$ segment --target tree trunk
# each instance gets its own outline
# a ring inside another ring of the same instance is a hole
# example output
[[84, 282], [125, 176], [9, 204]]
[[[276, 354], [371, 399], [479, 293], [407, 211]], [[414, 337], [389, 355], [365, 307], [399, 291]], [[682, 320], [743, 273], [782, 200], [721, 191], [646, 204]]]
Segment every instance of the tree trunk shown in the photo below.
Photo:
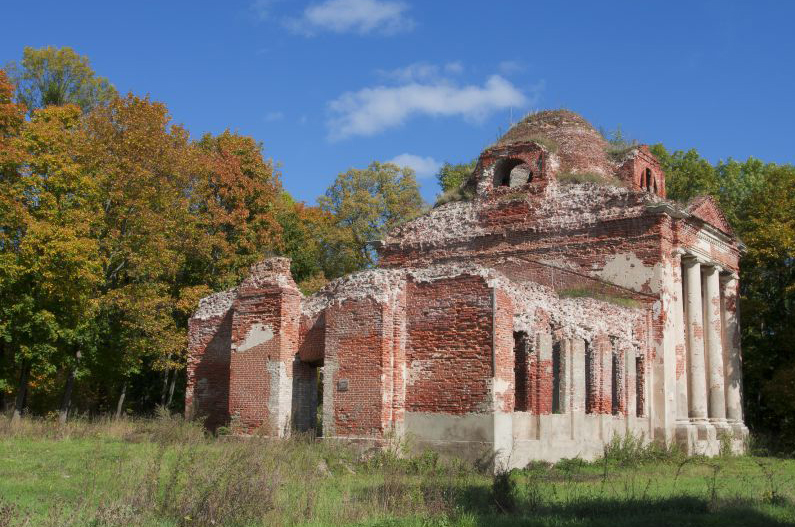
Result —
[[[171, 368], [167, 366], [164, 370], [163, 375], [163, 383], [161, 393], [161, 397], [160, 406], [166, 406], [167, 402], [167, 396], [169, 376], [171, 372]], [[170, 363], [172, 355], [170, 353], [167, 358], [167, 363]]]
[[165, 407], [166, 403], [167, 393], [168, 387], [168, 383], [170, 370], [167, 367], [163, 372], [163, 381], [161, 391], [161, 396], [160, 405]]
[[24, 361], [22, 362], [18, 388], [15, 403], [14, 411], [12, 417], [12, 422], [18, 421], [22, 416], [27, 398], [27, 394], [29, 370], [28, 362]]
[[178, 372], [175, 368], [172, 373], [169, 388], [168, 397], [166, 405], [169, 409], [171, 406], [175, 389], [175, 385]]
[[71, 406], [71, 400], [75, 379], [76, 373], [81, 357], [81, 353], [78, 349], [75, 356], [75, 363], [68, 374], [59, 412], [59, 420], [61, 424], [66, 423]]
[[123, 384], [118, 402], [116, 411], [115, 415], [115, 419], [120, 419], [126, 395], [127, 388], [128, 382], [125, 380]]
[[[5, 392], [2, 390], [0, 390], [0, 414], [5, 414], [6, 409], [5, 402]], [[0, 364], [2, 366], [5, 353], [4, 341], [0, 340]]]

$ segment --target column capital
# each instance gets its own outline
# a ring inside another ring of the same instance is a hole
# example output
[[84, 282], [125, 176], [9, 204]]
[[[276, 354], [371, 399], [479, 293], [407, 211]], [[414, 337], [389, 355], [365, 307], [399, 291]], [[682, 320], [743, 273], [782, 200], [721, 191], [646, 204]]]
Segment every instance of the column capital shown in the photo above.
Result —
[[683, 264], [690, 265], [700, 264], [701, 265], [705, 265], [708, 263], [706, 259], [698, 255], [689, 252], [683, 253], [682, 260]]
[[674, 248], [671, 253], [673, 255], [678, 255], [682, 256], [687, 254], [687, 251], [684, 249], [680, 247], [676, 247], [678, 248]]
[[721, 273], [725, 270], [722, 266], [714, 262], [707, 262], [702, 264], [702, 272], [706, 273], [711, 274], [715, 272]]

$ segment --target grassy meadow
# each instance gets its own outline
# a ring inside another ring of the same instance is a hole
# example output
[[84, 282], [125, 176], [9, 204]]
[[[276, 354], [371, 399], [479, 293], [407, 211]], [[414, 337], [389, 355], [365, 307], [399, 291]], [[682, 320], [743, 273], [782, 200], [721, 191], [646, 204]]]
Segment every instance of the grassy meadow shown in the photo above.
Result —
[[276, 442], [261, 438], [241, 439], [207, 437], [197, 425], [164, 414], [155, 419], [58, 423], [28, 419], [14, 425], [0, 416], [0, 527], [33, 526], [345, 526], [590, 526], [671, 525], [760, 526], [795, 525], [795, 460], [758, 456], [723, 456], [716, 458], [686, 458], [675, 451], [643, 446], [631, 439], [609, 445], [603, 459], [591, 463], [572, 458], [553, 465], [541, 463], [496, 476], [459, 461], [444, 460], [429, 452], [414, 457], [398, 452], [362, 451], [343, 445], [300, 438]]

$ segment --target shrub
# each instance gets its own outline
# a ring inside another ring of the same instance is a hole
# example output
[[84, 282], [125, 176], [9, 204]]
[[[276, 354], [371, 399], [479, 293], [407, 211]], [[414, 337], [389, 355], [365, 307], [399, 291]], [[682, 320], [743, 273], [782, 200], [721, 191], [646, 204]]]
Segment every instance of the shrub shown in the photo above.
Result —
[[497, 470], [493, 477], [492, 484], [492, 492], [495, 503], [499, 512], [504, 513], [514, 513], [517, 507], [516, 498], [516, 482], [511, 476], [512, 472], [507, 470]]
[[461, 186], [444, 192], [438, 197], [433, 207], [437, 207], [447, 203], [461, 201], [471, 201], [475, 196], [475, 189], [466, 183]]
[[674, 442], [669, 445], [656, 441], [647, 442], [642, 434], [638, 437], [631, 433], [625, 435], [621, 436], [616, 435], [612, 437], [611, 441], [604, 446], [602, 459], [598, 462], [613, 462], [621, 466], [633, 467], [643, 463], [658, 462], [680, 462], [687, 457]]

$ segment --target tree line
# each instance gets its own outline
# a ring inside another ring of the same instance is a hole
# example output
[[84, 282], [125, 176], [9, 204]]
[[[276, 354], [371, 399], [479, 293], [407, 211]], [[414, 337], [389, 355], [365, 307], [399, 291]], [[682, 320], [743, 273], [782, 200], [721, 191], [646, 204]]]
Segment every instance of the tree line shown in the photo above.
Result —
[[[173, 122], [166, 106], [143, 95], [119, 95], [110, 82], [94, 73], [88, 59], [67, 48], [24, 49], [22, 60], [0, 69], [0, 410], [58, 415], [63, 421], [74, 411], [93, 413], [149, 412], [158, 404], [182, 407], [187, 321], [202, 296], [237, 285], [251, 264], [268, 255], [286, 255], [292, 259], [292, 273], [304, 293], [311, 293], [331, 279], [376, 264], [367, 242], [426, 210], [412, 170], [380, 163], [340, 173], [315, 206], [295, 201], [282, 187], [280, 173], [255, 139], [228, 130], [194, 139], [186, 129]], [[795, 167], [752, 159], [708, 162], [694, 150], [672, 152], [659, 144], [651, 147], [666, 171], [668, 197], [683, 202], [703, 193], [715, 196], [747, 249], [741, 260], [741, 324], [743, 333], [745, 414], [747, 423], [791, 450], [795, 445]], [[437, 176], [442, 191], [454, 190], [466, 180], [475, 165], [444, 163]], [[630, 146], [619, 130], [610, 139], [614, 147]]]
[[282, 188], [278, 171], [255, 139], [229, 131], [193, 139], [185, 128], [173, 122], [166, 106], [143, 95], [119, 95], [110, 83], [94, 73], [88, 60], [68, 48], [51, 48], [25, 49], [22, 60], [0, 71], [0, 408], [19, 417], [24, 411], [66, 419], [75, 409], [93, 414], [149, 411], [157, 404], [180, 406], [184, 377], [187, 321], [202, 296], [237, 285], [250, 265], [268, 255], [289, 255], [295, 280], [309, 294], [328, 280], [373, 264], [366, 242], [425, 209], [412, 170], [376, 163], [340, 174], [316, 207], [296, 201]]

